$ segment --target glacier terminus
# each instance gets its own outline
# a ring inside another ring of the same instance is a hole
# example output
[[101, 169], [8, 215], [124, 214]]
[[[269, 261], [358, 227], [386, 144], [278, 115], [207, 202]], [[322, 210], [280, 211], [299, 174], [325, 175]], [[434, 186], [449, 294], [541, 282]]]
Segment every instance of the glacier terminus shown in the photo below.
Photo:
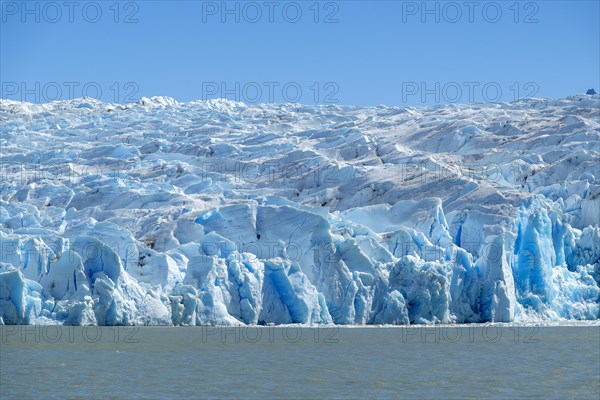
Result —
[[178, 102], [168, 97], [143, 98], [136, 103], [114, 104], [86, 98], [37, 104], [0, 99], [1, 165], [0, 236], [0, 323], [7, 324], [124, 325], [409, 324], [594, 320], [600, 317], [600, 96], [595, 94], [556, 99], [528, 99], [505, 103], [408, 107], [275, 104], [250, 105], [226, 100]]

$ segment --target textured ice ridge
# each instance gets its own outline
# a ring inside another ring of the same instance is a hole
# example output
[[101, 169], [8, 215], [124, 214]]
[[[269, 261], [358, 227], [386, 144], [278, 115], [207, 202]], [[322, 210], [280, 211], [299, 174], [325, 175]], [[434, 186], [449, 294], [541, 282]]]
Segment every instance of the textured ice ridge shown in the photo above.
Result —
[[226, 100], [182, 103], [167, 97], [145, 98], [134, 104], [112, 104], [86, 99], [38, 104], [0, 100], [1, 189], [0, 210], [0, 324], [58, 323], [75, 325], [326, 324], [408, 324], [598, 319], [600, 311], [600, 150], [599, 95], [581, 95], [559, 100], [533, 99], [510, 103], [410, 108], [283, 105], [247, 105]]

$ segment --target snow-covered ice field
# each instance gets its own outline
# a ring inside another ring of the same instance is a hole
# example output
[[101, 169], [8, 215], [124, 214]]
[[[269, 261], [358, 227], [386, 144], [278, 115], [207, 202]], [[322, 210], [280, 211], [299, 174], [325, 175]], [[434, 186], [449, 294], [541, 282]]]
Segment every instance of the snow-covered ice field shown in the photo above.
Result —
[[563, 99], [531, 99], [508, 103], [405, 108], [385, 107], [306, 106], [295, 104], [249, 105], [222, 100], [179, 103], [168, 97], [145, 98], [134, 104], [110, 104], [84, 98], [39, 105], [0, 99], [1, 192], [0, 209], [0, 321], [5, 324], [59, 323], [81, 325], [159, 324], [164, 325], [235, 324], [402, 324], [500, 322], [530, 323], [599, 318], [600, 248], [600, 96], [579, 95]]

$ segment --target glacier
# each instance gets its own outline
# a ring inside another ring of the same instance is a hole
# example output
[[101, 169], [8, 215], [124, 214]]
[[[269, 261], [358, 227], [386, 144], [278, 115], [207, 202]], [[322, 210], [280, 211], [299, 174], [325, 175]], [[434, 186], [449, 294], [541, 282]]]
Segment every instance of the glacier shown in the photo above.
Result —
[[577, 95], [562, 99], [524, 99], [516, 102], [412, 107], [270, 104], [249, 105], [227, 100], [180, 102], [168, 97], [144, 98], [134, 104], [112, 104], [88, 98], [37, 104], [0, 99], [1, 198], [0, 203], [0, 324], [130, 325], [413, 324], [598, 320], [600, 316], [600, 95]]

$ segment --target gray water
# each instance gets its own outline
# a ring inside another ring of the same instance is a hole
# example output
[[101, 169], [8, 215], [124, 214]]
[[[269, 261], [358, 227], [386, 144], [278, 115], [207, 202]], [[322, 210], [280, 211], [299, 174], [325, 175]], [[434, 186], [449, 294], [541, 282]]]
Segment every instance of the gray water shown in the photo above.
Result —
[[242, 328], [178, 327], [92, 327], [0, 326], [0, 399], [67, 398], [401, 398], [561, 398], [600, 399], [600, 326], [582, 326], [545, 327], [497, 326], [354, 328], [333, 328], [262, 327]]

